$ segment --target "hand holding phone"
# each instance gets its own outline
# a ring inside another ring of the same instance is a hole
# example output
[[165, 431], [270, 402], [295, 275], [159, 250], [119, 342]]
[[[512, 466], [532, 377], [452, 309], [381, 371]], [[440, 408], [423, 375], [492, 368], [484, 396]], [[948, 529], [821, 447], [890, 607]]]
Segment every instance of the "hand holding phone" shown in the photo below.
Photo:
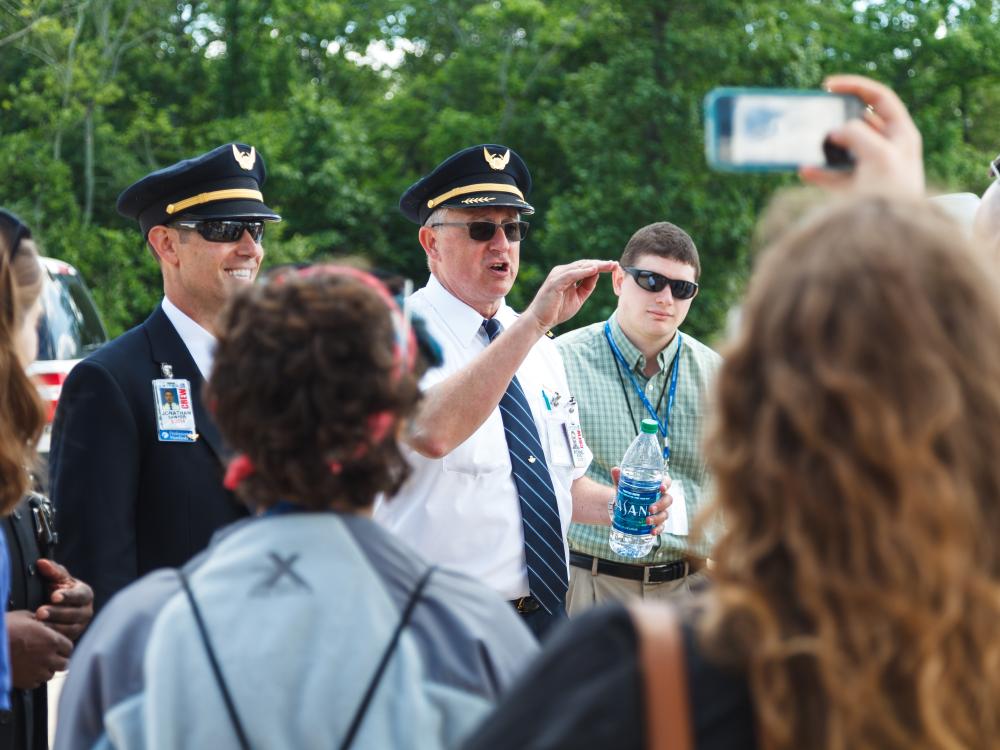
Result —
[[803, 167], [799, 172], [803, 180], [825, 188], [889, 192], [898, 195], [923, 196], [925, 191], [924, 170], [922, 154], [922, 138], [906, 107], [896, 94], [886, 86], [866, 77], [854, 75], [837, 75], [826, 80], [825, 85], [832, 93], [855, 95], [869, 107], [863, 120], [850, 121], [830, 134], [831, 141], [839, 146], [847, 148], [855, 155], [856, 167], [850, 173], [836, 172], [814, 167]]

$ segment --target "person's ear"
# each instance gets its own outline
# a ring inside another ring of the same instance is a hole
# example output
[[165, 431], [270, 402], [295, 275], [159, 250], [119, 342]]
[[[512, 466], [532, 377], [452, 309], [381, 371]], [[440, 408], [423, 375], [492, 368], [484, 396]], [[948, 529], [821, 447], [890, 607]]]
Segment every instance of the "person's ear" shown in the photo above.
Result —
[[439, 261], [441, 252], [439, 244], [437, 242], [437, 233], [432, 227], [424, 225], [420, 227], [418, 234], [418, 239], [426, 254], [428, 259], [432, 261]]
[[617, 262], [612, 272], [612, 279], [613, 289], [616, 296], [620, 296], [625, 277], [625, 273], [620, 264]]
[[177, 230], [161, 225], [157, 225], [150, 229], [147, 239], [149, 245], [162, 264], [176, 266], [180, 264], [176, 246], [179, 242], [179, 234]]

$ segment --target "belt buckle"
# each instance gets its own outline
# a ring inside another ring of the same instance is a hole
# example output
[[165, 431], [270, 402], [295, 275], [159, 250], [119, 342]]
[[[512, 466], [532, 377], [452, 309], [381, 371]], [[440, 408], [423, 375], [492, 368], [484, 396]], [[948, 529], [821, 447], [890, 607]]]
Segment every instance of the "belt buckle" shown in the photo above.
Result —
[[643, 572], [642, 583], [645, 585], [650, 583], [650, 572], [652, 568], [670, 568], [674, 570], [675, 566], [679, 566], [679, 575], [664, 579], [656, 583], [666, 582], [676, 580], [682, 580], [690, 574], [690, 562], [686, 559], [658, 566], [643, 566]]
[[537, 610], [541, 606], [530, 594], [519, 598], [515, 602], [515, 610], [520, 614], [528, 614]]

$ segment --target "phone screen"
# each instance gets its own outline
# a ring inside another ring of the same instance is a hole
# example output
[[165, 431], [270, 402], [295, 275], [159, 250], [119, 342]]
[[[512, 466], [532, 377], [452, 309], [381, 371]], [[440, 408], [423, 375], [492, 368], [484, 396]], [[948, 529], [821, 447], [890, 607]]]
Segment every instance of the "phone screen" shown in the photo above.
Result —
[[777, 156], [780, 161], [802, 165], [822, 166], [826, 161], [822, 144], [830, 130], [846, 121], [845, 101], [839, 97], [739, 96], [734, 100], [731, 148], [731, 162], [739, 165], [775, 161]]
[[850, 118], [859, 116], [864, 108], [856, 97], [809, 92], [759, 89], [755, 91], [725, 91], [713, 92], [706, 103], [707, 145], [712, 166], [741, 170], [794, 169], [800, 166], [849, 166], [852, 162], [849, 154], [827, 142], [827, 136]]

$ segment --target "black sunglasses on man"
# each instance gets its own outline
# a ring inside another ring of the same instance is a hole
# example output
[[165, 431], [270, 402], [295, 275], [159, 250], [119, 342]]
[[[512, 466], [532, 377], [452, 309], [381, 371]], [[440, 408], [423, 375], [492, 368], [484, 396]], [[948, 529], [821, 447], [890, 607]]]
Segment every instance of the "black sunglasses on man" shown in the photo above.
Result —
[[642, 289], [654, 293], [660, 292], [669, 285], [674, 298], [680, 300], [686, 300], [694, 297], [698, 290], [698, 284], [690, 281], [672, 279], [658, 273], [633, 267], [623, 267], [624, 271], [630, 275]]
[[467, 227], [469, 237], [474, 241], [483, 242], [491, 240], [494, 236], [498, 227], [502, 229], [506, 238], [510, 242], [516, 242], [524, 239], [528, 230], [529, 222], [519, 220], [500, 223], [484, 220], [465, 222], [440, 222], [429, 225], [430, 227], [449, 226], [463, 226]]
[[198, 232], [206, 241], [220, 243], [229, 243], [238, 241], [246, 230], [255, 242], [260, 242], [264, 231], [265, 221], [254, 220], [180, 220], [172, 222], [170, 226]]

